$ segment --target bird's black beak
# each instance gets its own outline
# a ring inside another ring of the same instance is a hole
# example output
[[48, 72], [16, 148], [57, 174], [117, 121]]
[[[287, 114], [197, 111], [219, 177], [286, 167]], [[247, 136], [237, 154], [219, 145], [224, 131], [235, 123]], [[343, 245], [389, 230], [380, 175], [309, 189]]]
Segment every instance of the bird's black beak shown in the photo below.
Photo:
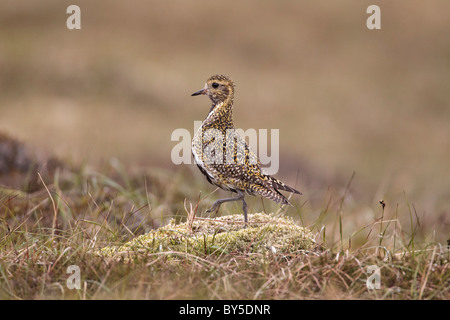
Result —
[[206, 89], [202, 89], [198, 91], [193, 93], [193, 94], [190, 95], [192, 96], [202, 95], [206, 94]]

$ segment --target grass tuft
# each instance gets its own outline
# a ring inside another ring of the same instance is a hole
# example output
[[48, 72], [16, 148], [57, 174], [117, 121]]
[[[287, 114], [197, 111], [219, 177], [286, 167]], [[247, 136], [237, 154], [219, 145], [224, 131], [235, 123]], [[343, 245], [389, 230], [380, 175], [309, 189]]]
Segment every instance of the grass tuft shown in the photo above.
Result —
[[[361, 207], [343, 198], [351, 196], [350, 183], [341, 199], [328, 190], [320, 207], [301, 206], [302, 219], [284, 210], [270, 216], [262, 212], [249, 215], [249, 225], [245, 229], [242, 214], [230, 214], [234, 206], [224, 206], [217, 218], [202, 218], [207, 203], [192, 187], [192, 179], [185, 174], [154, 171], [131, 174], [116, 161], [98, 171], [85, 167], [55, 174], [52, 179], [42, 177], [40, 187], [31, 193], [9, 187], [0, 189], [0, 299], [320, 299], [448, 299], [450, 290], [449, 251], [448, 246], [422, 236], [422, 226], [414, 222], [415, 207], [408, 202], [403, 206], [397, 204], [392, 210], [387, 202], [380, 216], [359, 222]], [[379, 269], [380, 288], [371, 290], [367, 285], [372, 265]], [[71, 265], [80, 269], [80, 287], [73, 289], [68, 286]], [[264, 205], [269, 211], [277, 207], [268, 201]], [[259, 200], [249, 204], [254, 212]], [[197, 200], [193, 206], [188, 199]]]
[[126, 257], [131, 255], [164, 252], [176, 252], [202, 256], [214, 254], [218, 255], [234, 253], [246, 254], [251, 253], [263, 253], [270, 251], [275, 254], [288, 255], [296, 254], [314, 249], [315, 243], [312, 233], [305, 228], [297, 226], [292, 219], [270, 215], [263, 213], [249, 214], [249, 222], [247, 226], [243, 221], [242, 215], [229, 215], [212, 219], [202, 218], [177, 224], [173, 218], [167, 225], [140, 236], [121, 246], [107, 246], [101, 249], [96, 253], [111, 257]]

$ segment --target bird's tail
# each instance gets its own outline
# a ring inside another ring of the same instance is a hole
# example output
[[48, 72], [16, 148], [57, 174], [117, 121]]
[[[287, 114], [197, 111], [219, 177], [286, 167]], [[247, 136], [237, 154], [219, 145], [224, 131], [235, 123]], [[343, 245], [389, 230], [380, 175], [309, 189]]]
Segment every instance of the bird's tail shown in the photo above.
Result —
[[302, 194], [301, 192], [291, 187], [284, 184], [284, 183], [277, 179], [269, 176], [269, 180], [271, 184], [273, 189], [285, 191], [298, 194]]
[[280, 181], [270, 176], [266, 176], [269, 178], [267, 182], [269, 182], [264, 186], [258, 185], [254, 185], [250, 187], [252, 191], [258, 194], [278, 203], [286, 205], [291, 205], [288, 199], [282, 194], [277, 190], [280, 190], [298, 194], [303, 194], [295, 189], [286, 185]]
[[259, 185], [254, 185], [250, 186], [250, 188], [251, 192], [249, 193], [255, 195], [257, 194], [269, 199], [277, 203], [283, 204], [286, 205], [291, 205], [287, 198], [283, 195], [277, 190], [273, 188], [269, 188]]

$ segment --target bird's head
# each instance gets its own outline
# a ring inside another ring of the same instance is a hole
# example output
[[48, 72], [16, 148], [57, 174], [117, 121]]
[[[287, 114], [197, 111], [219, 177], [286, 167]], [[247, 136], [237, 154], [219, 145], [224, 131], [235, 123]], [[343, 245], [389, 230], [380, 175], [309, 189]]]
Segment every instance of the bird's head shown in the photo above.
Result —
[[212, 100], [213, 104], [217, 104], [225, 101], [229, 99], [233, 100], [234, 94], [234, 83], [228, 76], [220, 75], [214, 75], [207, 80], [204, 88], [192, 94], [192, 96], [202, 95], [206, 95]]

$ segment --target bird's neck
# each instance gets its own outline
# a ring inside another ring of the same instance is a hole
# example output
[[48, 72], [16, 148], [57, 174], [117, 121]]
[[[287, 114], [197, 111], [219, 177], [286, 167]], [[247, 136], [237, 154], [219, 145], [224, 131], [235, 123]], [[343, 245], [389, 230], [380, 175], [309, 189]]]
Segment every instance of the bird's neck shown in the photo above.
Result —
[[232, 116], [233, 102], [233, 96], [229, 96], [223, 101], [213, 102], [209, 113], [202, 125], [204, 129], [207, 128], [218, 128], [229, 129], [234, 127]]

